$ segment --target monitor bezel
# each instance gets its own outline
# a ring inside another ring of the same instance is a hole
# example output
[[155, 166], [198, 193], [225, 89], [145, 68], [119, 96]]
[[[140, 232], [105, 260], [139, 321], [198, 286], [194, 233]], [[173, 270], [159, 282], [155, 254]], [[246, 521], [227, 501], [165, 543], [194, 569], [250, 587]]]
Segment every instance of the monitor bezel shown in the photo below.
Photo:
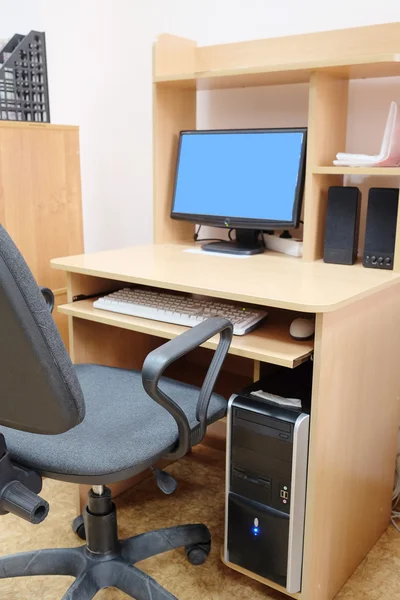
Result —
[[[242, 229], [268, 230], [279, 229], [293, 229], [299, 227], [305, 180], [306, 149], [307, 145], [307, 127], [299, 127], [295, 128], [269, 128], [235, 129], [191, 130], [180, 130], [177, 156], [173, 192], [170, 217], [173, 219], [187, 221], [202, 225], [227, 228]], [[210, 134], [263, 133], [294, 133], [299, 132], [304, 133], [302, 144], [299, 168], [300, 176], [297, 183], [291, 220], [283, 221], [265, 220], [238, 217], [185, 213], [175, 212], [174, 209], [181, 152], [182, 139], [185, 134], [195, 135]]]

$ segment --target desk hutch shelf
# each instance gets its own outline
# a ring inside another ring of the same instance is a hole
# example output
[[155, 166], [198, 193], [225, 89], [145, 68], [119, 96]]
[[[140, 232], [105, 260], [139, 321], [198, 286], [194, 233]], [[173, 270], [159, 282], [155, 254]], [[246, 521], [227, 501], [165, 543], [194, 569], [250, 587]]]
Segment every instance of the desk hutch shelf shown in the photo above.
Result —
[[[400, 176], [400, 168], [344, 168], [331, 166], [336, 153], [345, 149], [348, 108], [348, 85], [350, 79], [400, 76], [400, 23], [367, 27], [204, 47], [198, 47], [194, 41], [169, 35], [160, 36], [154, 48], [154, 133], [155, 243], [187, 241], [193, 237], [193, 225], [168, 219], [171, 202], [174, 170], [179, 130], [196, 129], [196, 90], [261, 86], [307, 82], [309, 86], [308, 141], [306, 180], [304, 199], [304, 261], [313, 261], [322, 258], [327, 191], [330, 185], [342, 185], [345, 174]], [[398, 234], [394, 265], [395, 271], [400, 271], [400, 236]]]

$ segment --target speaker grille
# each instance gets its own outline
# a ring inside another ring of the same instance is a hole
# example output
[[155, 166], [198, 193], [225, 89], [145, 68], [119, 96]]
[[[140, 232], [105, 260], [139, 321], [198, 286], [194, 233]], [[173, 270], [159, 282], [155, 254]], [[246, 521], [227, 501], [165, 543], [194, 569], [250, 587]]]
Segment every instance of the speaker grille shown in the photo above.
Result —
[[364, 251], [384, 254], [389, 253], [393, 254], [395, 245], [399, 190], [395, 188], [371, 188], [369, 194], [365, 243]]
[[351, 264], [355, 261], [357, 254], [360, 193], [358, 187], [351, 187], [331, 186], [328, 191], [328, 199], [326, 221], [324, 252], [324, 258], [325, 262], [329, 262], [343, 264]]

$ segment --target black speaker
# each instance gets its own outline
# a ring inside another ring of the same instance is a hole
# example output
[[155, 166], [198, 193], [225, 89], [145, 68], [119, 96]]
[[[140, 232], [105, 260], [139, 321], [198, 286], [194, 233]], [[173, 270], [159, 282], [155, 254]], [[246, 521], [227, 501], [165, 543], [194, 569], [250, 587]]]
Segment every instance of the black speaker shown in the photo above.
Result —
[[363, 265], [370, 268], [389, 269], [393, 269], [394, 252], [395, 246], [399, 192], [399, 188], [371, 188], [369, 192], [367, 216], [365, 242], [363, 256]]
[[328, 195], [324, 247], [324, 262], [349, 265], [354, 264], [357, 257], [360, 203], [361, 196], [360, 191], [357, 187], [351, 187], [331, 186], [328, 191]]

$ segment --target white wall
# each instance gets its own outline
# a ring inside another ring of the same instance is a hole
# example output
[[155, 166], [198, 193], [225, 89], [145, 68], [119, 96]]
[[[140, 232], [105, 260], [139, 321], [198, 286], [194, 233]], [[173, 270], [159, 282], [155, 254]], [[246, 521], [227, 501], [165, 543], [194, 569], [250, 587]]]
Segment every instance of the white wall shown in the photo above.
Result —
[[[124, 0], [0, 0], [0, 38], [5, 22], [12, 23], [9, 28], [11, 33], [38, 19], [47, 36], [52, 122], [77, 123], [81, 126], [81, 150], [85, 246], [87, 251], [150, 242], [152, 238], [151, 73], [151, 45], [159, 33], [167, 32], [195, 39], [201, 44], [217, 43], [379, 23], [400, 20], [400, 3], [396, 0], [339, 0], [329, 3], [318, 0], [288, 0], [280, 3], [273, 0]], [[198, 127], [256, 126], [278, 124], [305, 124], [307, 109], [306, 86], [295, 86], [292, 91], [288, 88], [223, 91], [199, 94]], [[400, 101], [399, 93], [391, 82], [379, 102], [369, 92], [371, 84], [360, 82], [353, 85], [351, 95], [351, 114], [361, 116], [350, 120], [349, 147], [356, 148], [362, 134], [368, 145], [363, 150], [374, 150], [389, 100], [395, 97]], [[366, 135], [364, 114], [374, 132]], [[253, 109], [250, 113], [247, 106], [251, 100]]]
[[[281, 2], [274, 0], [204, 0], [200, 3], [196, 0], [154, 0], [150, 3], [161, 17], [161, 22], [166, 31], [195, 39], [203, 45], [278, 36], [388, 22], [399, 20], [400, 8], [397, 0], [383, 0], [379, 3], [374, 0], [337, 0], [330, 2], [319, 0], [288, 0]], [[137, 6], [141, 2], [132, 2]]]
[[39, 0], [0, 0], [0, 40], [8, 39], [15, 33], [25, 34], [34, 29], [40, 30], [42, 26], [40, 6]]
[[139, 3], [128, 0], [118, 0], [112, 3], [101, 0], [70, 0], [66, 1], [45, 0], [41, 2], [47, 41], [52, 121], [81, 125], [81, 146], [83, 209], [85, 249], [89, 251], [149, 242], [152, 238], [151, 184], [152, 180], [151, 145], [151, 44], [150, 15], [146, 14], [144, 19], [136, 9]]

